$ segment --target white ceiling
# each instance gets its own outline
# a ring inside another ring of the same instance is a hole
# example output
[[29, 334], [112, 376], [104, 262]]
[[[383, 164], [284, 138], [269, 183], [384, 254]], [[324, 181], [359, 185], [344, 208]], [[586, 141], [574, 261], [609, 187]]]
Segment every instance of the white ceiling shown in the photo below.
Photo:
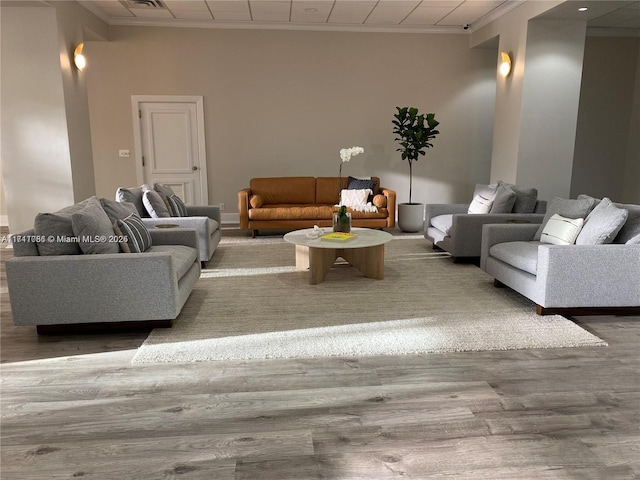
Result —
[[[111, 25], [141, 25], [240, 28], [286, 28], [293, 29], [428, 32], [470, 32], [495, 19], [521, 4], [525, 0], [146, 0], [85, 0], [80, 3]], [[550, 14], [556, 18], [587, 18], [589, 27], [640, 30], [640, 1], [619, 1], [571, 0], [552, 10]], [[577, 10], [578, 4], [590, 7], [587, 12], [578, 14]], [[466, 30], [462, 27], [467, 24], [472, 26]]]

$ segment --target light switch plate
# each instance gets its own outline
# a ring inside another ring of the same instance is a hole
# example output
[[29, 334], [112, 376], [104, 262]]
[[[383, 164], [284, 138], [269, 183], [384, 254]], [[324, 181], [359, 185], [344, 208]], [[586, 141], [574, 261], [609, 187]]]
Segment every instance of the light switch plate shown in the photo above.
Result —
[[126, 149], [120, 149], [119, 152], [119, 157], [126, 157], [126, 158], [130, 157], [130, 150]]

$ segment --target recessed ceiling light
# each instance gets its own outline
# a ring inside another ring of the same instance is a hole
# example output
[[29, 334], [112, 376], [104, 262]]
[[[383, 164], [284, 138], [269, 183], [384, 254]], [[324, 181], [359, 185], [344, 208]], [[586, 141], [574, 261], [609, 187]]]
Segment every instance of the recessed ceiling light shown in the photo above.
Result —
[[316, 12], [317, 12], [317, 9], [315, 8], [305, 8], [304, 11], [307, 12], [311, 13]]
[[588, 9], [588, 7], [581, 7], [577, 9], [579, 10], [577, 11], [582, 12], [586, 12]]

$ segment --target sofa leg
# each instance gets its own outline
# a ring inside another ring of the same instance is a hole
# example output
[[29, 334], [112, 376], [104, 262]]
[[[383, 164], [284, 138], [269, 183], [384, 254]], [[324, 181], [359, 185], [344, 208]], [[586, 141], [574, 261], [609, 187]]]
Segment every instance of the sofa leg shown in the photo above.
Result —
[[166, 320], [129, 321], [113, 322], [83, 323], [71, 324], [36, 325], [36, 330], [38, 335], [58, 335], [81, 334], [108, 333], [150, 330], [156, 328], [171, 328], [174, 320], [168, 319]]
[[205, 261], [201, 261], [201, 268], [203, 269], [207, 268], [206, 267], [207, 262]]
[[505, 288], [506, 286], [505, 284], [496, 279], [494, 279], [494, 287], [497, 288]]
[[252, 238], [255, 238], [258, 234], [258, 230], [252, 230]]
[[536, 306], [536, 313], [539, 315], [551, 315], [555, 314], [567, 317], [571, 316], [604, 315], [618, 315], [620, 316], [631, 315], [635, 316], [640, 314], [640, 306], [620, 307], [566, 307], [560, 308]]

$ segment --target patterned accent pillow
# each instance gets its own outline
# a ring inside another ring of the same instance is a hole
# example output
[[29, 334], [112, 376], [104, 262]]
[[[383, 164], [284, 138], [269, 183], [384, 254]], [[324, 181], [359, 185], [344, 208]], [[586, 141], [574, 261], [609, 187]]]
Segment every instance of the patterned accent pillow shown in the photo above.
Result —
[[152, 244], [151, 235], [139, 216], [136, 214], [132, 214], [123, 219], [118, 219], [114, 225], [114, 231], [119, 236], [126, 237], [126, 241], [120, 243], [121, 250], [126, 253], [140, 253], [146, 251]]
[[187, 210], [184, 202], [175, 194], [168, 197], [168, 202], [170, 206], [170, 210], [171, 216], [176, 217], [183, 217], [187, 216]]
[[492, 207], [493, 203], [493, 199], [486, 198], [481, 195], [476, 195], [471, 203], [468, 208], [468, 214], [485, 214], [489, 213]]
[[540, 242], [545, 243], [559, 245], [570, 245], [574, 244], [584, 224], [584, 218], [578, 218], [574, 219], [564, 217], [555, 213], [548, 221], [545, 226], [541, 235]]
[[354, 190], [370, 189], [373, 192], [375, 192], [375, 188], [377, 184], [377, 180], [365, 179], [360, 179], [349, 176], [347, 184], [347, 189]]

